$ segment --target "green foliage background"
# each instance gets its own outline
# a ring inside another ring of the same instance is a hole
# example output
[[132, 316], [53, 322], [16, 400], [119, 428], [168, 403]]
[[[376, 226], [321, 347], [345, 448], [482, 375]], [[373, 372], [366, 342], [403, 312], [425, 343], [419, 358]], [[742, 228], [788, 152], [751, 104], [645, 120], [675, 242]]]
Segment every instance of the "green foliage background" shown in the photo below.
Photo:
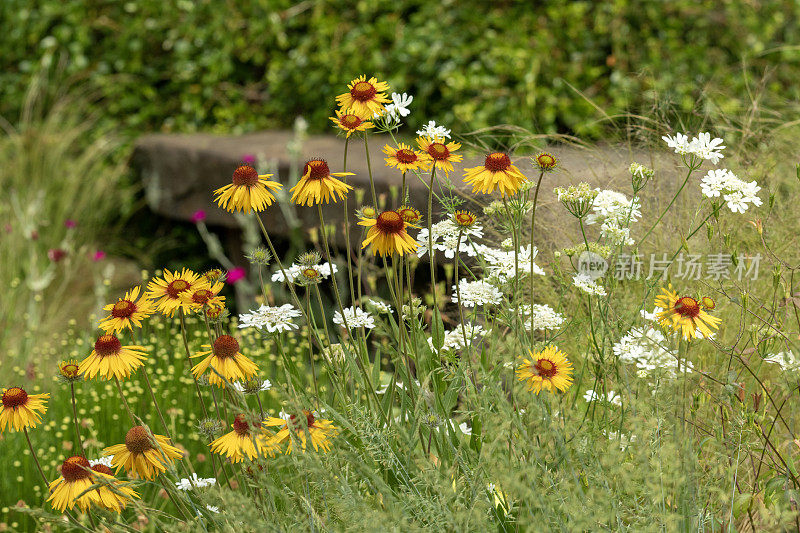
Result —
[[595, 138], [605, 133], [601, 123], [585, 120], [601, 109], [610, 114], [650, 110], [656, 99], [683, 113], [692, 114], [704, 94], [723, 88], [729, 103], [746, 98], [748, 83], [767, 74], [770, 91], [790, 101], [798, 98], [800, 5], [792, 1], [679, 0], [667, 2], [638, 0], [517, 2], [386, 0], [307, 1], [269, 0], [238, 2], [171, 0], [102, 1], [90, 0], [5, 0], [0, 7], [4, 30], [0, 35], [0, 114], [13, 122], [20, 111], [31, 74], [44, 67], [86, 80], [99, 97], [95, 105], [129, 131], [248, 130], [289, 125], [296, 115], [307, 117], [313, 130], [325, 130], [332, 100], [349, 78], [365, 72], [390, 80], [395, 90], [415, 95], [413, 121], [436, 119], [463, 130], [510, 122], [541, 133], [568, 132]]

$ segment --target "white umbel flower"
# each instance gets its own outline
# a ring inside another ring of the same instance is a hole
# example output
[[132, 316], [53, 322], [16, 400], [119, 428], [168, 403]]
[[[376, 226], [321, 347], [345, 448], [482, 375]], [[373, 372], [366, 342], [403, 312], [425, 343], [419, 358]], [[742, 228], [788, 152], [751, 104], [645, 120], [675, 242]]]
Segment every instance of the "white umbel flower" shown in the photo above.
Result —
[[[320, 274], [320, 278], [324, 279], [330, 277], [332, 273], [336, 273], [338, 270], [337, 266], [327, 262], [320, 264], [310, 266]], [[285, 269], [287, 275], [290, 279], [290, 281], [295, 282], [302, 274], [303, 268], [309, 268], [306, 266], [295, 263]], [[282, 271], [279, 270], [273, 274], [271, 278], [273, 282], [284, 282], [284, 276]]]
[[258, 329], [265, 328], [268, 332], [272, 333], [284, 331], [289, 331], [293, 329], [298, 329], [298, 326], [291, 321], [295, 318], [300, 317], [302, 313], [291, 304], [286, 304], [276, 307], [262, 305], [256, 310], [239, 315], [239, 328], [254, 327]]
[[[349, 329], [362, 327], [370, 329], [375, 327], [374, 317], [369, 313], [364, 311], [360, 308], [355, 307], [344, 308], [344, 320], [345, 318]], [[336, 311], [333, 318], [333, 322], [342, 327], [346, 327], [342, 315], [339, 311]]]
[[380, 300], [369, 299], [364, 303], [368, 308], [379, 314], [388, 314], [392, 313], [392, 306]]
[[548, 305], [542, 304], [533, 304], [533, 315], [531, 318], [531, 306], [526, 304], [519, 307], [522, 313], [524, 325], [527, 330], [554, 330], [561, 326], [565, 319], [564, 316], [558, 313]]
[[447, 139], [451, 138], [451, 130], [443, 126], [437, 124], [431, 120], [420, 130], [416, 131], [417, 136], [426, 137], [433, 139], [439, 138], [440, 139]]
[[466, 338], [468, 343], [472, 344], [486, 335], [487, 331], [480, 325], [464, 324], [464, 329], [459, 325], [453, 329], [444, 333], [442, 342], [442, 346], [437, 349], [434, 345], [434, 340], [428, 337], [428, 342], [431, 349], [435, 354], [446, 353], [452, 353], [463, 350], [467, 347], [464, 342], [464, 335], [466, 332]]
[[700, 159], [711, 161], [715, 166], [724, 156], [721, 151], [725, 148], [722, 138], [712, 138], [710, 133], [705, 132], [701, 132], [689, 142], [687, 134], [677, 133], [675, 137], [667, 136], [661, 137], [674, 152], [680, 155], [689, 155], [694, 156]]
[[112, 463], [114, 458], [113, 454], [108, 456], [105, 456], [98, 459], [90, 460], [89, 461], [90, 468], [98, 465], [103, 465], [112, 468]]
[[[237, 381], [232, 383], [234, 389], [241, 393], [250, 392], [262, 392], [270, 390], [272, 385], [270, 380], [267, 379], [260, 382], [254, 382], [252, 387], [246, 387], [242, 383]], [[255, 384], [259, 384], [256, 389]]]
[[584, 273], [578, 273], [573, 278], [573, 285], [585, 292], [592, 295], [602, 296], [606, 296], [607, 293], [603, 287], [595, 282], [590, 276]]
[[735, 213], [744, 213], [749, 207], [749, 203], [758, 206], [762, 205], [762, 200], [758, 197], [758, 193], [761, 189], [755, 181], [747, 182], [739, 178], [732, 172], [726, 169], [712, 169], [701, 179], [701, 193], [708, 198], [717, 198], [721, 196], [730, 210]]
[[469, 281], [466, 279], [461, 279], [458, 284], [458, 292], [460, 292], [461, 302], [459, 302], [455, 284], [453, 289], [452, 302], [459, 303], [466, 307], [474, 307], [498, 303], [502, 297], [502, 292], [492, 284], [485, 280]]
[[217, 484], [215, 478], [199, 478], [196, 473], [192, 473], [191, 478], [184, 478], [175, 483], [176, 489], [183, 491], [189, 491], [195, 488], [203, 488]]

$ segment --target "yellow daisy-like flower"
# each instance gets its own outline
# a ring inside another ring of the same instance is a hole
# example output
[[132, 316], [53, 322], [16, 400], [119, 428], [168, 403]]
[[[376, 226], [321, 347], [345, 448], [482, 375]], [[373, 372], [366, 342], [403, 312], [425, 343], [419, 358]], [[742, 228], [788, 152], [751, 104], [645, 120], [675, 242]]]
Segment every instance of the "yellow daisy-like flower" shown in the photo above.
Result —
[[171, 316], [179, 309], [186, 311], [192, 311], [192, 305], [187, 297], [187, 293], [190, 295], [200, 288], [209, 288], [209, 283], [202, 277], [190, 270], [184, 268], [180, 273], [165, 270], [163, 278], [155, 278], [149, 282], [146, 297], [154, 301], [157, 310], [167, 316]]
[[287, 419], [275, 417], [269, 417], [262, 424], [267, 427], [280, 427], [277, 433], [266, 442], [268, 446], [278, 447], [288, 440], [288, 446], [285, 453], [292, 453], [293, 445], [292, 431], [301, 444], [301, 449], [305, 452], [309, 436], [315, 450], [329, 451], [331, 446], [331, 438], [336, 435], [337, 429], [330, 420], [317, 419], [311, 411], [303, 410], [302, 414], [305, 416], [305, 428], [302, 424], [302, 416], [292, 415]]
[[102, 464], [98, 464], [91, 467], [95, 477], [94, 482], [101, 485], [94, 491], [98, 493], [99, 501], [99, 505], [118, 514], [126, 507], [129, 502], [140, 497], [138, 493], [131, 488], [128, 483], [122, 481], [115, 478], [113, 471], [107, 466]]
[[340, 130], [346, 131], [346, 137], [349, 138], [354, 133], [358, 131], [363, 131], [374, 127], [374, 125], [371, 121], [351, 110], [340, 111], [342, 110], [335, 110], [336, 117], [328, 117]]
[[389, 90], [389, 86], [387, 82], [378, 82], [377, 78], [373, 77], [367, 80], [365, 75], [361, 75], [348, 84], [349, 92], [340, 95], [336, 97], [337, 102], [343, 110], [351, 110], [355, 113], [361, 116], [371, 117], [374, 113], [382, 111], [385, 104], [391, 102], [385, 92]]
[[144, 347], [136, 345], [123, 346], [118, 338], [112, 334], [107, 334], [99, 337], [96, 341], [91, 354], [81, 361], [78, 371], [87, 380], [92, 379], [99, 375], [105, 379], [117, 378], [124, 379], [143, 365], [147, 355]]
[[26, 427], [35, 428], [37, 424], [41, 423], [41, 414], [46, 413], [46, 400], [50, 397], [49, 393], [30, 395], [21, 387], [12, 387], [3, 390], [2, 397], [0, 401], [0, 432], [5, 431], [6, 427], [15, 431], [19, 431]]
[[354, 175], [355, 174], [348, 172], [331, 173], [327, 161], [320, 159], [312, 159], [305, 163], [303, 170], [303, 175], [296, 185], [289, 190], [294, 193], [290, 200], [298, 205], [304, 205], [312, 206], [323, 202], [328, 203], [331, 198], [335, 204], [337, 194], [340, 199], [344, 199], [347, 193], [353, 187], [335, 178]]
[[527, 381], [528, 391], [534, 391], [537, 395], [543, 389], [554, 391], [558, 390], [563, 392], [571, 386], [573, 369], [565, 354], [552, 345], [539, 352], [533, 352], [529, 351], [530, 359], [523, 359], [516, 371], [517, 376], [519, 381]]
[[266, 437], [259, 427], [252, 428], [259, 433], [254, 434], [244, 414], [238, 414], [234, 420], [232, 426], [234, 430], [222, 436], [210, 443], [211, 452], [226, 456], [233, 463], [241, 462], [245, 456], [251, 460], [265, 453], [269, 453], [270, 456], [274, 455], [274, 447], [268, 447], [266, 444]]
[[137, 286], [126, 292], [124, 296], [115, 303], [104, 306], [104, 310], [110, 312], [109, 316], [105, 317], [99, 324], [99, 328], [108, 333], [115, 333], [126, 329], [133, 330], [133, 327], [141, 327], [141, 321], [151, 315], [156, 310], [153, 302], [146, 298], [144, 294], [139, 297], [140, 287]]
[[273, 176], [271, 174], [259, 175], [254, 167], [247, 164], [242, 164], [233, 171], [231, 183], [215, 190], [215, 200], [219, 206], [230, 212], [241, 211], [248, 213], [252, 211], [259, 212], [269, 206], [275, 201], [275, 197], [270, 191], [282, 189], [282, 183], [267, 180]]
[[57, 377], [62, 381], [68, 383], [79, 380], [81, 377], [79, 369], [79, 362], [73, 358], [68, 360], [63, 360], [58, 363], [59, 373]]
[[713, 334], [712, 329], [718, 329], [722, 319], [709, 314], [705, 310], [713, 310], [716, 306], [712, 298], [704, 297], [701, 303], [689, 296], [679, 296], [672, 288], [672, 284], [667, 288], [662, 288], [662, 293], [655, 298], [655, 306], [664, 309], [655, 315], [662, 326], [671, 328], [674, 332], [680, 332], [685, 340], [690, 340], [696, 337], [699, 331], [705, 339]]
[[[61, 466], [61, 476], [49, 484], [50, 496], [47, 501], [58, 511], [63, 512], [76, 506], [84, 512], [92, 506], [98, 506], [119, 513], [133, 498], [139, 498], [138, 494], [125, 483], [114, 478], [113, 473], [107, 466], [100, 464], [91, 467], [87, 459], [81, 456], [73, 456], [65, 460]], [[87, 490], [94, 485], [100, 485], [93, 490]]]
[[461, 228], [469, 228], [473, 226], [477, 221], [477, 216], [473, 213], [469, 211], [462, 210], [458, 210], [453, 214], [452, 219], [457, 226]]
[[431, 160], [426, 154], [414, 150], [409, 146], [400, 142], [397, 149], [387, 145], [383, 148], [383, 152], [389, 157], [384, 158], [387, 166], [393, 167], [403, 172], [410, 170], [426, 170], [430, 168]]
[[409, 225], [397, 211], [388, 210], [383, 212], [374, 219], [370, 218], [364, 218], [357, 224], [369, 227], [366, 238], [362, 243], [362, 249], [372, 243], [372, 250], [374, 255], [380, 254], [382, 256], [393, 255], [395, 251], [401, 255], [417, 251], [417, 242], [407, 233], [406, 229]]
[[512, 164], [508, 155], [502, 152], [494, 152], [487, 155], [483, 166], [473, 167], [464, 170], [464, 181], [473, 187], [473, 193], [480, 191], [485, 194], [491, 194], [497, 187], [503, 196], [515, 194], [519, 189], [521, 184], [528, 179]]
[[226, 388], [225, 380], [230, 382], [237, 381], [245, 381], [253, 377], [258, 372], [258, 366], [251, 360], [239, 352], [240, 347], [238, 341], [230, 335], [222, 335], [214, 341], [213, 345], [204, 345], [205, 350], [192, 357], [206, 357], [191, 369], [194, 376], [198, 377], [211, 368], [208, 379], [210, 384]]
[[421, 213], [416, 209], [412, 207], [408, 206], [402, 206], [395, 211], [400, 215], [405, 222], [412, 226], [420, 222], [422, 218]]
[[166, 436], [152, 434], [146, 426], [135, 426], [128, 431], [125, 438], [125, 443], [108, 447], [103, 450], [103, 456], [113, 456], [112, 465], [118, 474], [123, 468], [129, 474], [135, 474], [143, 479], [151, 480], [166, 471], [168, 467], [183, 456], [183, 452], [177, 448], [169, 444], [169, 440]]
[[207, 309], [224, 307], [225, 297], [218, 295], [224, 287], [223, 283], [219, 281], [210, 286], [202, 286], [193, 291], [184, 293], [188, 302], [193, 310], [199, 311], [203, 309]]
[[453, 163], [462, 161], [463, 155], [453, 153], [461, 148], [461, 144], [456, 142], [452, 142], [445, 144], [445, 140], [440, 138], [418, 137], [416, 141], [419, 147], [432, 161], [436, 168], [444, 170], [447, 175], [454, 170]]

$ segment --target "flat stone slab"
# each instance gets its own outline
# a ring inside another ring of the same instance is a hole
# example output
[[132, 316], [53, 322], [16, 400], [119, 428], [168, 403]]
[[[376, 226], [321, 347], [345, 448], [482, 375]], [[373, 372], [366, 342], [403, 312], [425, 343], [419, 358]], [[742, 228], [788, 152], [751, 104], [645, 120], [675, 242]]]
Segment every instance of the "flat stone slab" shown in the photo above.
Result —
[[[289, 194], [305, 161], [312, 158], [325, 158], [334, 173], [342, 170], [345, 139], [334, 135], [309, 136], [293, 153], [294, 134], [290, 131], [268, 131], [237, 136], [223, 136], [208, 134], [157, 134], [144, 136], [137, 141], [130, 164], [143, 182], [149, 207], [156, 213], [174, 219], [189, 220], [194, 212], [201, 209], [207, 212], [207, 224], [232, 228], [238, 226], [233, 216], [213, 204], [213, 190], [229, 182], [231, 174], [245, 155], [256, 156], [260, 171], [265, 165], [285, 187], [278, 198], [282, 206], [274, 205], [262, 212], [262, 217], [271, 234], [284, 237], [289, 231], [284, 209], [295, 210], [297, 225], [314, 228], [319, 222], [316, 208], [294, 206], [288, 202]], [[675, 154], [637, 149], [626, 146], [607, 146], [552, 145], [547, 149], [559, 159], [559, 170], [545, 176], [539, 198], [537, 226], [550, 241], [567, 220], [552, 191], [554, 187], [585, 181], [597, 187], [614, 189], [631, 196], [628, 166], [634, 161], [656, 169], [656, 176], [645, 191], [644, 212], [656, 212], [663, 198], [669, 199], [682, 181], [684, 170]], [[369, 138], [371, 164], [377, 194], [393, 208], [391, 189], [400, 190], [401, 172], [385, 165], [382, 147], [391, 140], [388, 136], [374, 135]], [[347, 178], [349, 184], [364, 191], [364, 202], [370, 203], [369, 176], [363, 140], [353, 137], [349, 144], [348, 171], [356, 174]], [[473, 202], [485, 205], [500, 195], [474, 195], [462, 180], [463, 168], [482, 164], [484, 154], [462, 148], [465, 158], [450, 175], [453, 186]], [[425, 214], [427, 201], [427, 186], [410, 172], [407, 176], [412, 204]], [[536, 179], [538, 171], [527, 156], [536, 154], [531, 152], [515, 153], [512, 158], [520, 170], [532, 179]], [[325, 206], [326, 222], [341, 224], [343, 219], [341, 203]], [[351, 212], [356, 208], [355, 196], [351, 194], [349, 204]], [[480, 205], [473, 204], [468, 208], [479, 209]]]

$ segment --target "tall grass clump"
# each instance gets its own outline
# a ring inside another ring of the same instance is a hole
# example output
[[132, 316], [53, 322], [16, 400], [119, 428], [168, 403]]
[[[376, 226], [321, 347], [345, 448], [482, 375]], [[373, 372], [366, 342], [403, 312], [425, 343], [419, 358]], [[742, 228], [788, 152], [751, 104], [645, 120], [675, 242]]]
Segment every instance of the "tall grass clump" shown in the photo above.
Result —
[[[557, 145], [524, 159], [492, 144], [467, 168], [457, 171], [467, 151], [448, 128], [429, 121], [411, 143], [398, 138], [412, 99], [373, 77], [361, 76], [342, 89], [331, 122], [346, 139], [341, 161], [307, 160], [297, 181], [286, 185], [250, 160], [232, 169], [230, 182], [212, 192], [218, 207], [255, 220], [262, 242], [247, 253], [260, 294], [258, 307], [234, 317], [224, 294], [225, 271], [163, 270], [105, 304], [96, 332], [52, 345], [46, 355], [64, 354], [50, 381], [21, 367], [5, 378], [0, 428], [21, 474], [2, 481], [4, 514], [14, 527], [128, 531], [398, 530], [553, 530], [714, 531], [799, 529], [796, 417], [799, 315], [794, 290], [795, 259], [785, 247], [792, 231], [775, 222], [795, 199], [797, 183], [768, 176], [751, 158], [738, 157], [733, 130], [724, 138], [697, 129], [688, 134], [650, 125], [669, 152], [651, 162], [633, 161], [617, 178], [620, 190], [594, 187], [561, 174]], [[280, 253], [260, 215], [280, 202], [315, 211], [320, 245], [289, 258]], [[371, 170], [380, 163], [395, 169], [399, 193], [392, 199], [377, 197]], [[357, 206], [347, 162], [367, 157], [369, 185]], [[566, 241], [551, 249], [553, 231], [540, 229], [544, 202], [559, 209], [559, 233]], [[368, 160], [375, 131], [387, 133], [383, 161]], [[410, 180], [421, 180], [427, 187], [426, 205], [411, 205]], [[336, 260], [331, 242], [340, 231], [346, 257]]]

